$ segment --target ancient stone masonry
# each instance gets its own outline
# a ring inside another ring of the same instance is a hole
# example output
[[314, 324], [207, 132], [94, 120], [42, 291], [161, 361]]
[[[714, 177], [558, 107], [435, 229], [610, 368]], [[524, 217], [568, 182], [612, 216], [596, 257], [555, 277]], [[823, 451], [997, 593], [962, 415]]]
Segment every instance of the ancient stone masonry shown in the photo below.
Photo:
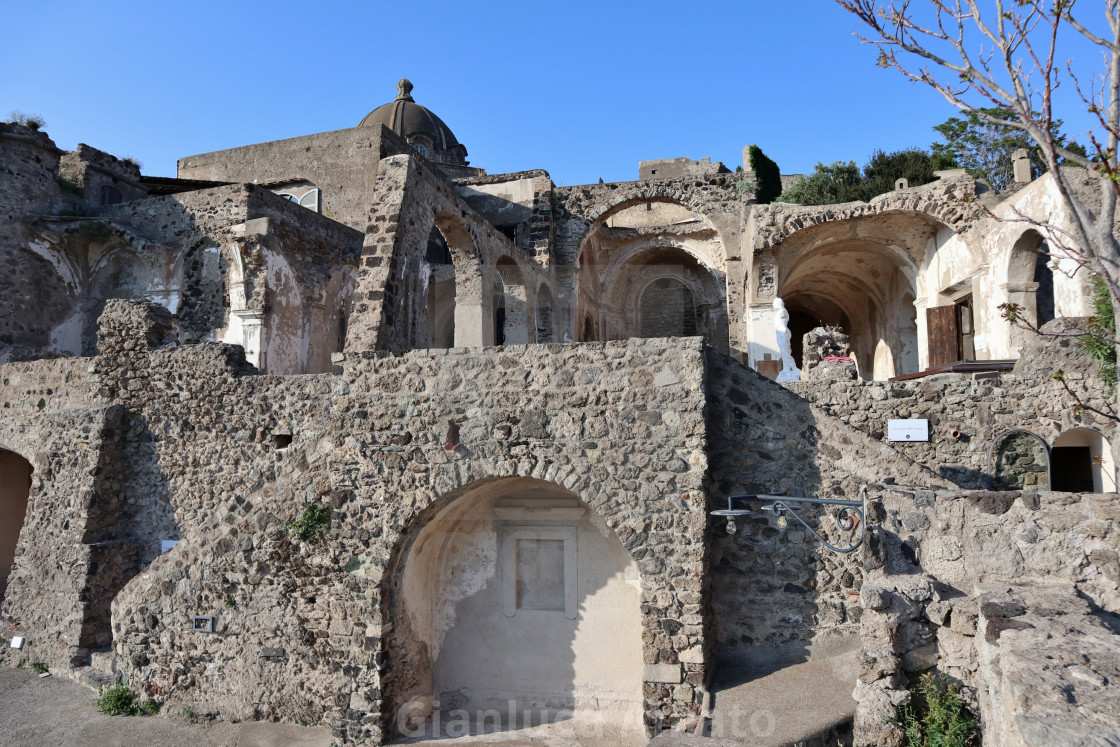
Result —
[[428, 287], [434, 279], [433, 268], [424, 253], [433, 231], [438, 231], [447, 244], [454, 273], [453, 307], [456, 345], [494, 344], [497, 334], [495, 296], [511, 301], [504, 310], [503, 336], [508, 343], [528, 342], [533, 335], [537, 294], [548, 277], [501, 233], [470, 210], [455, 191], [412, 156], [394, 156], [381, 162], [370, 223], [367, 229], [348, 345], [349, 350], [377, 349], [399, 351], [433, 346]]
[[901, 728], [892, 720], [908, 697], [907, 681], [934, 667], [966, 686], [966, 697], [983, 722], [985, 744], [1041, 744], [1107, 743], [1120, 737], [1113, 678], [1120, 675], [1120, 567], [1117, 563], [1117, 496], [1058, 493], [956, 493], [904, 490], [886, 487], [875, 493], [874, 509], [876, 528], [864, 559], [861, 669], [854, 696], [859, 702], [856, 723], [857, 745], [902, 745]]
[[[876, 441], [887, 443], [887, 420], [915, 418], [929, 421], [930, 440], [894, 445], [899, 452], [962, 488], [987, 489], [998, 446], [993, 444], [1009, 430], [1022, 428], [1036, 434], [1049, 444], [1070, 429], [1085, 428], [1108, 434], [1112, 426], [1104, 419], [1078, 407], [1059, 382], [1033, 371], [1025, 375], [1010, 373], [971, 380], [948, 377], [895, 382], [869, 382], [854, 378], [849, 369], [852, 364], [826, 363], [813, 370], [809, 380], [785, 385], [828, 414], [862, 431]], [[1107, 390], [1091, 367], [1081, 364], [1082, 371], [1069, 370], [1066, 384], [1088, 404], [1105, 407], [1103, 396]], [[1060, 362], [1058, 356], [1041, 355], [1023, 360], [1048, 360], [1050, 374]]]
[[[829, 416], [764, 377], [714, 351], [709, 351], [711, 507], [725, 507], [727, 496], [757, 493], [858, 500], [861, 485], [874, 481], [871, 475], [888, 475], [901, 484], [944, 484], [940, 478], [887, 446]], [[757, 664], [801, 661], [811, 652], [840, 648], [857, 629], [860, 617], [859, 591], [864, 571], [855, 559], [827, 552], [795, 522], [783, 527], [774, 514], [757, 513], [744, 521], [734, 536], [723, 536], [718, 525], [712, 543], [713, 616], [717, 646], [724, 661]], [[814, 514], [812, 524], [821, 533], [837, 542], [842, 535], [829, 517]]]
[[[490, 176], [466, 162], [467, 149], [401, 80], [397, 97], [349, 129], [185, 157], [175, 178], [142, 176], [133, 164], [85, 145], [63, 154], [43, 132], [0, 124], [0, 650], [11, 665], [35, 662], [94, 685], [120, 678], [138, 695], [214, 717], [329, 724], [340, 743], [380, 744], [465, 714], [474, 728], [570, 725], [585, 744], [640, 745], [663, 729], [697, 729], [708, 716], [716, 667], [735, 676], [806, 663], [840, 672], [859, 647], [857, 742], [898, 744], [894, 718], [913, 675], [936, 667], [962, 682], [989, 738], [1000, 743], [1064, 743], [1116, 734], [1117, 526], [1114, 464], [1109, 390], [1075, 341], [1091, 309], [1086, 274], [1016, 215], [1042, 216], [1064, 226], [1047, 177], [1000, 196], [959, 173], [860, 203], [820, 207], [756, 204], [754, 174], [691, 158], [642, 162], [639, 181], [558, 188], [542, 168]], [[799, 516], [764, 512], [760, 495], [848, 500], [871, 496], [867, 516], [843, 530], [834, 509], [805, 503]], [[1025, 335], [998, 316], [1004, 302], [1058, 337]], [[889, 420], [926, 421], [930, 440], [892, 441]], [[766, 374], [792, 357], [803, 380], [777, 385]], [[1084, 492], [987, 492], [987, 483]], [[835, 554], [817, 539], [844, 546], [867, 530], [863, 548]], [[734, 495], [749, 515], [715, 518]], [[850, 710], [818, 733], [842, 733]]]

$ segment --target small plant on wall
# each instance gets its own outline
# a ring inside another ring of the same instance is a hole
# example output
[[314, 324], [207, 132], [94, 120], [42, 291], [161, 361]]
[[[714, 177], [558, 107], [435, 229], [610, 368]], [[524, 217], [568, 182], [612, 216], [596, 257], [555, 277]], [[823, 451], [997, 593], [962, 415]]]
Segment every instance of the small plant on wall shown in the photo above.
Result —
[[943, 674], [926, 673], [921, 676], [916, 687], [911, 692], [911, 701], [900, 709], [898, 724], [905, 730], [905, 747], [971, 747], [979, 744], [977, 722], [965, 708], [958, 685]]
[[296, 519], [288, 524], [289, 532], [293, 539], [308, 542], [317, 540], [329, 527], [329, 509], [325, 504], [313, 502], [302, 503], [300, 512]]

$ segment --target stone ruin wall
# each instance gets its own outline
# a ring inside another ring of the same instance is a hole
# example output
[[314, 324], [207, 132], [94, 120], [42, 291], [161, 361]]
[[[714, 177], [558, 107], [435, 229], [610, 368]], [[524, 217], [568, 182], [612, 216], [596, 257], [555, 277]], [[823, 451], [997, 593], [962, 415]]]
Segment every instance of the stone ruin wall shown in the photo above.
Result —
[[[747, 303], [742, 291], [747, 270], [741, 261], [741, 242], [744, 207], [753, 201], [754, 193], [740, 175], [731, 173], [694, 177], [560, 187], [552, 189], [553, 262], [559, 267], [575, 268], [588, 232], [603, 216], [625, 207], [646, 202], [669, 202], [682, 204], [710, 222], [716, 230], [725, 256], [730, 345], [732, 350], [744, 349], [745, 341], [740, 340], [741, 314]], [[571, 310], [575, 307], [574, 277], [569, 273], [558, 279], [560, 305]]]
[[[782, 528], [774, 514], [760, 512], [761, 502], [737, 502], [736, 507], [754, 509], [754, 515], [737, 521], [737, 533], [727, 536], [723, 520], [715, 519], [712, 540], [712, 588], [714, 636], [720, 660], [733, 665], [785, 665], [852, 646], [857, 632], [861, 611], [859, 593], [863, 575], [858, 553], [839, 555], [826, 550], [792, 518]], [[828, 416], [812, 404], [721, 353], [708, 348], [710, 508], [725, 508], [728, 495], [767, 493], [858, 501], [862, 485], [889, 478], [903, 484], [948, 485], [940, 477], [857, 429]], [[807, 510], [810, 525], [836, 545], [846, 545], [848, 537], [818, 511]]]
[[346, 350], [387, 350], [398, 352], [427, 347], [430, 331], [427, 327], [428, 277], [424, 255], [433, 225], [446, 237], [455, 269], [456, 345], [494, 345], [493, 293], [497, 262], [501, 259], [512, 261], [518, 274], [524, 319], [520, 320], [530, 335], [538, 288], [552, 285], [552, 276], [470, 208], [455, 190], [414, 156], [393, 156], [380, 163], [363, 249]]
[[[173, 248], [180, 274], [176, 312], [180, 322], [180, 338], [185, 342], [206, 340], [228, 325], [235, 274], [243, 275], [245, 309], [265, 314], [271, 334], [300, 338], [303, 314], [313, 309], [322, 309], [315, 321], [324, 328], [312, 331], [311, 336], [333, 346], [332, 353], [341, 348], [339, 325], [344, 325], [363, 235], [250, 183], [157, 197], [104, 209], [104, 219], [150, 242]], [[268, 276], [278, 263], [290, 272], [296, 287]], [[292, 318], [286, 326], [275, 316], [287, 307]], [[329, 368], [329, 355], [320, 355], [326, 362], [318, 370]], [[295, 371], [278, 367], [281, 374]], [[240, 263], [240, 274], [233, 267]]]
[[859, 704], [856, 719], [857, 745], [902, 745], [904, 736], [894, 720], [909, 696], [906, 688], [922, 673], [936, 669], [964, 686], [965, 701], [981, 719], [985, 743], [1005, 745], [1111, 743], [1120, 733], [1115, 684], [1120, 678], [1120, 495], [1110, 494], [914, 491], [883, 486], [874, 492], [870, 511], [874, 532], [866, 551], [859, 679], [854, 694]]
[[[653, 340], [585, 346], [415, 352], [402, 357], [368, 354], [348, 357], [338, 376], [252, 376], [236, 347], [212, 344], [146, 348], [168, 321], [156, 307], [111, 302], [104, 318], [101, 356], [78, 360], [93, 372], [80, 383], [88, 398], [94, 386], [113, 412], [87, 425], [76, 453], [73, 421], [81, 411], [38, 412], [39, 387], [26, 388], [16, 423], [23, 437], [6, 439], [18, 453], [32, 456], [45, 448], [58, 467], [37, 470], [30, 518], [22, 539], [14, 586], [3, 613], [29, 641], [22, 658], [70, 670], [106, 644], [105, 612], [74, 603], [85, 588], [108, 600], [128, 581], [112, 605], [118, 669], [135, 689], [228, 718], [330, 718], [339, 735], [374, 737], [407, 692], [408, 672], [401, 664], [411, 643], [386, 639], [385, 572], [408, 527], [437, 497], [480, 478], [525, 474], [565, 485], [610, 521], [642, 572], [647, 716], [651, 729], [698, 712], [708, 647], [703, 627], [705, 547], [703, 364], [698, 341], [686, 346]], [[332, 530], [323, 545], [292, 543], [285, 527], [305, 500], [332, 506]], [[457, 419], [468, 456], [449, 455], [442, 447], [449, 417]], [[219, 635], [190, 633], [191, 614], [217, 614]], [[278, 450], [276, 434], [292, 432], [292, 445]], [[54, 526], [60, 515], [69, 516], [70, 535]], [[181, 540], [172, 550], [159, 555], [160, 540]], [[56, 558], [72, 571], [55, 579]], [[95, 463], [114, 467], [93, 478]], [[99, 544], [105, 566], [93, 569]]]

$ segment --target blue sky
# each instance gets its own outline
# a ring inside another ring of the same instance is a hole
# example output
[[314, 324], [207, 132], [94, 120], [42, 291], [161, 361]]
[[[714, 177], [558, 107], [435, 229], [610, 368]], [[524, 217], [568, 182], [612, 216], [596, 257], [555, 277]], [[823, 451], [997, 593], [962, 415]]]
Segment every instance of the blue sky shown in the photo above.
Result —
[[154, 2], [10, 1], [5, 6], [5, 70], [0, 75], [0, 119], [14, 109], [44, 117], [48, 133], [65, 149], [82, 142], [142, 161], [146, 174], [172, 176], [179, 156], [353, 126], [369, 111], [394, 97], [396, 80], [405, 75], [415, 84], [414, 97], [441, 117], [468, 148], [470, 162], [493, 173], [543, 167], [563, 185], [636, 179], [639, 160], [682, 156], [720, 160], [734, 168], [745, 144], [756, 143], [788, 174], [811, 171], [815, 161], [853, 160], [862, 165], [873, 150], [929, 145], [937, 137], [931, 128], [955, 113], [937, 94], [874, 65], [875, 51], [853, 38], [856, 22], [829, 0], [739, 0], [735, 2], [396, 2]]

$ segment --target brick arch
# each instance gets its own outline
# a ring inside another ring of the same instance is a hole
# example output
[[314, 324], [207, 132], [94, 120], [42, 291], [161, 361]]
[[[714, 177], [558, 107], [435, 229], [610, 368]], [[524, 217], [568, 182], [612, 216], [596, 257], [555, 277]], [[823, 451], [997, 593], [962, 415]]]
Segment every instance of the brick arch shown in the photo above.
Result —
[[[592, 463], [561, 463], [534, 456], [514, 459], [477, 457], [457, 462], [454, 469], [442, 471], [436, 480], [438, 497], [401, 515], [397, 531], [387, 536], [387, 559], [379, 579], [382, 653], [388, 662], [414, 660], [417, 653], [402, 657], [402, 652], [416, 645], [403, 603], [401, 583], [412, 545], [433, 519], [459, 499], [490, 483], [497, 483], [516, 478], [530, 478], [554, 486], [575, 496], [608, 525], [639, 571], [641, 582], [641, 623], [643, 630], [661, 630], [661, 619], [679, 614], [684, 605], [679, 596], [701, 590], [676, 587], [668, 571], [674, 561], [686, 565], [687, 547], [699, 546], [706, 523], [686, 520], [692, 510], [681, 501], [677, 513], [683, 541], [675, 547], [680, 557], [660, 558], [655, 566], [645, 566], [645, 530], [653, 516], [631, 510], [637, 496], [624, 494], [620, 485], [592, 478]], [[412, 671], [382, 676], [380, 709], [386, 737], [391, 733], [397, 709], [412, 693], [417, 683]], [[666, 696], [664, 700], [645, 704], [645, 724], [661, 723], [666, 716], [661, 706], [669, 706], [675, 717], [683, 716], [688, 708]], [[660, 661], [661, 647], [647, 636], [642, 645], [644, 661]], [[652, 601], [658, 592], [672, 594], [676, 612], [667, 613], [662, 605]], [[643, 685], [646, 690], [664, 687], [661, 683], [646, 680]]]

